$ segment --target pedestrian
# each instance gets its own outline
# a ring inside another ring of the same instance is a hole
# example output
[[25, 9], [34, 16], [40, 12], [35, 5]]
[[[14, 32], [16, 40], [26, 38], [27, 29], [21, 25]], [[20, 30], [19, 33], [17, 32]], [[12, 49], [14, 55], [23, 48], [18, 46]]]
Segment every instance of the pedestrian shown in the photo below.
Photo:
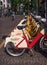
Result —
[[14, 22], [15, 18], [15, 12], [13, 10], [12, 15], [12, 19]]

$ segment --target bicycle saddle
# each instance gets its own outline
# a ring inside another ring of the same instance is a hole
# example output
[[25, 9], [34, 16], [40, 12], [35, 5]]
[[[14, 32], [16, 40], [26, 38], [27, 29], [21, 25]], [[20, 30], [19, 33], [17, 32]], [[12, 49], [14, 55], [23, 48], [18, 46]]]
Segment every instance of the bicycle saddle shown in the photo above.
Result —
[[21, 30], [25, 28], [27, 26], [17, 26], [18, 29]]

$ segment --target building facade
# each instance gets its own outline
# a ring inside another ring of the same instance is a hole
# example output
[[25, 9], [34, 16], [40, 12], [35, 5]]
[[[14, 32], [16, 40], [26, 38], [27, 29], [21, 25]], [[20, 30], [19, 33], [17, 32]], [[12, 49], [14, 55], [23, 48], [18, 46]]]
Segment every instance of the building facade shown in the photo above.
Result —
[[2, 8], [9, 8], [7, 7], [11, 8], [11, 4], [10, 0], [0, 0], [0, 2], [2, 2], [2, 4], [0, 4], [1, 7], [2, 5]]
[[0, 16], [1, 16], [7, 13], [10, 8], [11, 10], [11, 4], [10, 0], [0, 0]]

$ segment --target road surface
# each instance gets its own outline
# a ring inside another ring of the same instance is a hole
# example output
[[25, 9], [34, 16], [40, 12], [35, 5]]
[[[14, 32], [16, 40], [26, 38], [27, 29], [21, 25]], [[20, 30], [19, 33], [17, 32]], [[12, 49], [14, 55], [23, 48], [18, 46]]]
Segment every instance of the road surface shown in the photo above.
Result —
[[[0, 47], [0, 65], [47, 65], [47, 54], [42, 52], [36, 51], [34, 49], [34, 56], [29, 56], [31, 55], [26, 52], [21, 56], [19, 57], [13, 57], [7, 54], [3, 46], [1, 49]], [[9, 34], [16, 26], [23, 17], [24, 16], [16, 16], [15, 19], [15, 21], [13, 21], [12, 22], [11, 17], [8, 17], [4, 18], [6, 17], [0, 18], [0, 41], [1, 43], [0, 44], [2, 44], [1, 40], [2, 42], [2, 36], [5, 34]]]

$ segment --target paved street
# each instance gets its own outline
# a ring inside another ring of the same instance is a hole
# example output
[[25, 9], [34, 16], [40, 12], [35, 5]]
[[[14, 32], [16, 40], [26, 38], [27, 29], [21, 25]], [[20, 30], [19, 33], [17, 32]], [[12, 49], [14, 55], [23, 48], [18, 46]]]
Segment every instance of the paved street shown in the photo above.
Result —
[[[1, 48], [0, 51], [0, 65], [47, 65], [47, 54], [42, 52], [38, 52], [34, 50], [34, 56], [30, 56], [26, 51], [22, 56], [18, 57], [13, 57], [9, 55], [6, 53], [4, 48]], [[4, 17], [0, 18], [0, 43], [1, 45], [2, 37], [4, 34], [7, 35], [13, 30], [23, 17], [23, 16], [18, 15], [15, 17], [15, 21], [13, 21], [12, 22], [11, 17]]]
[[13, 30], [23, 17], [24, 16], [17, 15], [16, 17], [15, 15], [15, 19], [16, 20], [12, 21], [12, 17], [1, 17], [0, 20], [0, 43], [2, 41], [2, 37], [3, 35], [7, 35]]

